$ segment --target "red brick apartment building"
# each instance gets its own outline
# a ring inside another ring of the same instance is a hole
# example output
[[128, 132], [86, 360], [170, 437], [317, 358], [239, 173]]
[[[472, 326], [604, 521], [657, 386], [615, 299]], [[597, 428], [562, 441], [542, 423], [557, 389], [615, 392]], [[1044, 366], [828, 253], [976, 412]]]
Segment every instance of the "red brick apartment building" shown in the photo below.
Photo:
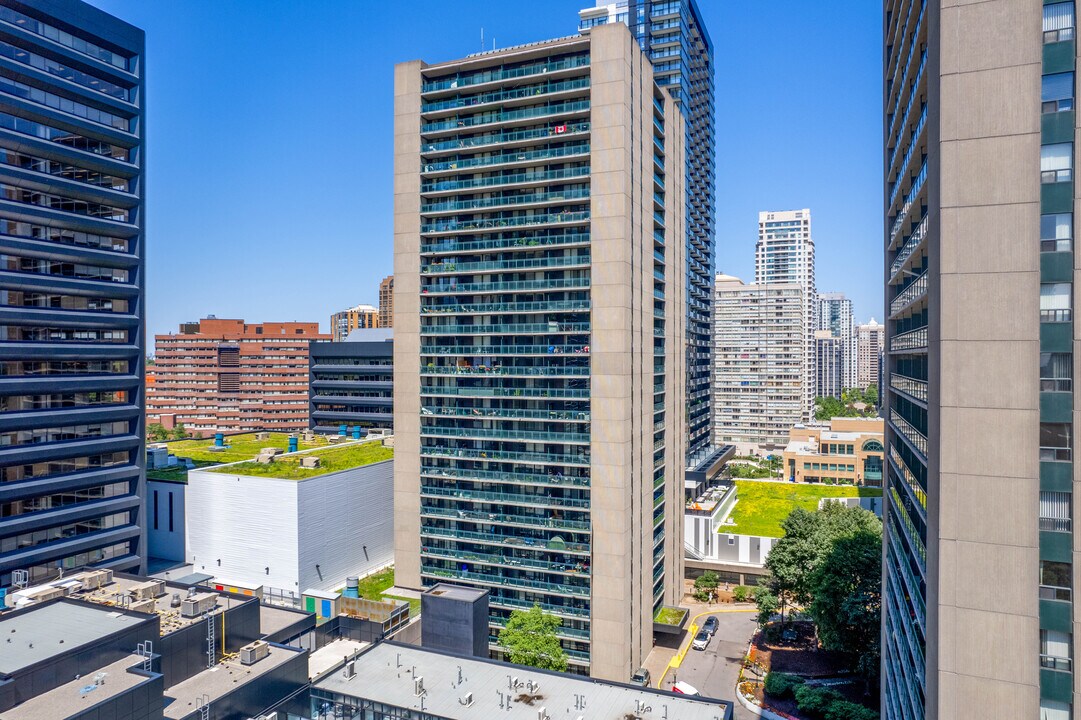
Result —
[[298, 430], [308, 427], [309, 409], [308, 394], [309, 342], [331, 340], [330, 335], [320, 333], [318, 323], [296, 322], [249, 324], [239, 320], [210, 318], [180, 325], [179, 333], [155, 336], [155, 382], [147, 391], [147, 423], [160, 423], [170, 429], [180, 422], [195, 435], [251, 430]]

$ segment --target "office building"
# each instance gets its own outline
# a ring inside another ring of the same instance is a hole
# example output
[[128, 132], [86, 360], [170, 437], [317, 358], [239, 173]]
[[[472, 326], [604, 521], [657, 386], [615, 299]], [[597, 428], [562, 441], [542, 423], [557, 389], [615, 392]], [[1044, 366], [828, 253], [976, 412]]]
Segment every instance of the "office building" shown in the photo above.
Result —
[[512, 610], [539, 605], [563, 618], [560, 634], [574, 670], [623, 681], [637, 668], [652, 646], [652, 614], [682, 596], [682, 513], [665, 509], [682, 507], [685, 453], [684, 167], [682, 117], [626, 27], [613, 23], [583, 35], [498, 50], [430, 66], [418, 61], [397, 65], [395, 121], [395, 309], [394, 376], [396, 584], [419, 589], [446, 578], [490, 588], [493, 638]]
[[330, 321], [331, 334], [334, 342], [343, 342], [352, 330], [363, 329], [370, 329], [379, 327], [379, 309], [373, 306], [361, 304], [333, 314]]
[[1072, 601], [1078, 594], [1072, 521], [1075, 334], [1072, 309], [1077, 274], [1072, 245], [1075, 228], [1075, 3], [1012, 0], [967, 4], [890, 0], [884, 5], [885, 271], [887, 286], [885, 419], [888, 481], [883, 584], [882, 707], [885, 719], [996, 717], [1066, 720], [1078, 716], [1072, 640], [1076, 623]]
[[309, 395], [309, 427], [317, 432], [338, 434], [344, 426], [351, 431], [362, 430], [366, 436], [370, 429], [390, 429], [393, 424], [393, 338], [391, 329], [381, 329], [353, 330], [344, 342], [314, 343], [310, 346]]
[[379, 306], [378, 327], [385, 328], [391, 328], [393, 324], [393, 275], [385, 277], [380, 283], [379, 290]]
[[815, 393], [816, 397], [832, 397], [841, 398], [844, 387], [843, 379], [844, 375], [845, 345], [844, 340], [829, 330], [816, 330], [814, 334], [816, 354], [816, 374]]
[[714, 396], [715, 442], [736, 445], [740, 452], [777, 450], [786, 446], [789, 428], [804, 420], [803, 404], [805, 395], [804, 320], [806, 307], [801, 286], [795, 283], [748, 285], [735, 277], [717, 274], [714, 313]]
[[817, 330], [828, 330], [841, 341], [843, 361], [841, 384], [843, 388], [854, 388], [857, 384], [858, 355], [857, 342], [857, 335], [852, 302], [842, 293], [822, 293], [818, 295]]
[[792, 482], [807, 482], [882, 486], [884, 454], [884, 421], [878, 418], [832, 418], [827, 426], [797, 426], [790, 431], [789, 442], [783, 453], [783, 465], [786, 479]]
[[878, 386], [881, 395], [882, 390], [881, 369], [884, 347], [884, 326], [878, 323], [872, 317], [871, 322], [857, 326], [857, 349], [858, 355], [856, 387], [862, 390], [873, 384]]
[[706, 472], [719, 456], [719, 450], [711, 446], [711, 411], [712, 301], [715, 260], [716, 158], [714, 55], [713, 45], [696, 0], [619, 0], [614, 3], [597, 0], [596, 6], [579, 11], [579, 30], [585, 34], [598, 25], [620, 23], [629, 26], [647, 58], [652, 61], [655, 81], [669, 91], [683, 117], [686, 153], [684, 180], [686, 221], [687, 331], [686, 411], [688, 427], [688, 472]]
[[182, 324], [178, 334], [156, 335], [155, 340], [156, 381], [147, 396], [147, 422], [163, 424], [168, 430], [181, 423], [189, 433], [200, 436], [222, 432], [239, 432], [253, 430], [298, 430], [309, 426], [308, 384], [310, 342], [330, 340], [330, 336], [319, 332], [318, 323], [295, 322], [250, 324], [242, 320], [211, 318]]
[[118, 569], [141, 569], [145, 562], [145, 532], [140, 514], [144, 487], [143, 412], [144, 360], [144, 35], [141, 30], [77, 0], [0, 1], [0, 155], [0, 352], [3, 417], [0, 441], [0, 588], [12, 584], [14, 571], [26, 571], [31, 581], [44, 580], [66, 568], [95, 563]]
[[803, 305], [802, 322], [803, 330], [802, 411], [805, 421], [813, 417], [816, 376], [816, 353], [814, 331], [818, 327], [817, 320], [818, 307], [815, 280], [815, 256], [811, 225], [811, 213], [809, 209], [759, 212], [758, 239], [755, 252], [755, 285], [796, 284], [801, 288]]

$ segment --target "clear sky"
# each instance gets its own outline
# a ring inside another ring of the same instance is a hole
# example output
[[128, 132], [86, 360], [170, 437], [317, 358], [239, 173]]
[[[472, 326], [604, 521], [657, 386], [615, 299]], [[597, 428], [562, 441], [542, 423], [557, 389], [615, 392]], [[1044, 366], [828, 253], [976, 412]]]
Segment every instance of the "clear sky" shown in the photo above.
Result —
[[[90, 0], [93, 4], [147, 30], [147, 187], [148, 333], [174, 332], [178, 323], [212, 314], [255, 321], [318, 320], [326, 330], [331, 312], [360, 303], [377, 304], [378, 281], [392, 271], [392, 65], [411, 59], [446, 61], [479, 50], [482, 26], [488, 49], [576, 33], [577, 11], [594, 0], [452, 0]], [[752, 2], [699, 0], [716, 52], [718, 163], [717, 269], [751, 281], [758, 210], [812, 208], [819, 291], [845, 291], [855, 302], [857, 322], [882, 315], [881, 3], [864, 0]]]

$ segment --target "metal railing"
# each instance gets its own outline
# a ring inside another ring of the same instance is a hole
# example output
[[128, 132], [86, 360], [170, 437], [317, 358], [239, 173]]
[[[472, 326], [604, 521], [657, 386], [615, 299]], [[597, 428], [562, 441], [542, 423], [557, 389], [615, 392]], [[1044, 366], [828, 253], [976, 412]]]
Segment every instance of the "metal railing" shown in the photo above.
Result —
[[891, 302], [890, 309], [891, 315], [895, 314], [921, 297], [926, 294], [928, 283], [927, 271], [921, 274], [911, 283]]
[[927, 438], [897, 412], [891, 409], [890, 414], [890, 418], [891, 422], [900, 433], [919, 451], [926, 457], [927, 451]]
[[893, 388], [925, 402], [927, 401], [928, 393], [928, 385], [926, 381], [917, 379], [894, 373], [890, 375], [890, 386]]
[[890, 342], [890, 351], [898, 351], [916, 349], [923, 349], [927, 348], [928, 342], [928, 330], [925, 326], [914, 330], [899, 334], [891, 337]]

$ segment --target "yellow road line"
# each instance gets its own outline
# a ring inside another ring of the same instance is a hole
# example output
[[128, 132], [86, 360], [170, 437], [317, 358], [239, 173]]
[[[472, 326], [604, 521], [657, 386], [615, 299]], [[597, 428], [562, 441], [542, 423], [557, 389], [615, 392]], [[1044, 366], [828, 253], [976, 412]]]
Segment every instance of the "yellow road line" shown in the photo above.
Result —
[[663, 689], [662, 686], [664, 679], [670, 669], [679, 667], [688, 651], [699, 626], [697, 624], [698, 619], [706, 616], [721, 613], [745, 613], [756, 612], [758, 608], [720, 608], [722, 609], [711, 610], [700, 613], [692, 618], [690, 627], [688, 633], [687, 643], [685, 647], [681, 644], [680, 648], [671, 660], [658, 680], [656, 686], [657, 689]]

